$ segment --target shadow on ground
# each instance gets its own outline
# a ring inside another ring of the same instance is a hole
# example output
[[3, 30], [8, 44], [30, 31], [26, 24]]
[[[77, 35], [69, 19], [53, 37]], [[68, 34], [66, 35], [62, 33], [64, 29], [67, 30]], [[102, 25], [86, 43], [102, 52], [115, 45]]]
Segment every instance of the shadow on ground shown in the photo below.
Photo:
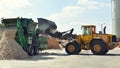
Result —
[[35, 56], [31, 56], [28, 58], [24, 60], [32, 61], [45, 60], [51, 60], [56, 58], [48, 56], [42, 56], [39, 55]]
[[100, 55], [88, 54], [80, 54], [78, 55], [89, 56], [120, 56], [120, 54], [110, 54]]
[[24, 59], [28, 61], [32, 61], [45, 60], [50, 60], [55, 59], [55, 56], [69, 56], [67, 54], [63, 54], [55, 53], [43, 52], [45, 53], [39, 53], [39, 55], [33, 56], [28, 57], [30, 58]]
[[[63, 53], [53, 53], [45, 52], [41, 52], [43, 53], [38, 53], [40, 54], [35, 56], [31, 56], [27, 59], [24, 59], [28, 61], [33, 61], [46, 60], [51, 60], [56, 58], [56, 56], [64, 56], [62, 57], [70, 56], [70, 55]], [[81, 53], [83, 54], [77, 54], [80, 56], [120, 56], [120, 54], [113, 54], [109, 53], [105, 55], [99, 55], [89, 54], [85, 54]]]
[[43, 53], [39, 53], [39, 55], [43, 55], [48, 56], [48, 55], [55, 56], [69, 56], [66, 54], [58, 53], [54, 53], [44, 52]]

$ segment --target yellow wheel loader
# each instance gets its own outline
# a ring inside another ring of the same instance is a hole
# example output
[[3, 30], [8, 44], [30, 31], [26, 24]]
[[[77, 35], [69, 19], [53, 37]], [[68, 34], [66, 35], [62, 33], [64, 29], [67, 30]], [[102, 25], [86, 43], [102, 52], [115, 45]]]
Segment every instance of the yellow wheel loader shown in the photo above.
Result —
[[67, 45], [66, 43], [65, 50], [67, 53], [67, 54], [71, 55], [72, 54], [80, 54], [78, 53], [82, 50], [91, 50], [92, 53], [96, 55], [102, 55], [106, 54], [109, 50], [113, 49], [118, 46], [117, 41], [117, 37], [114, 35], [110, 34], [106, 34], [105, 29], [104, 27], [104, 33], [101, 32], [101, 31], [98, 33], [96, 33], [96, 26], [92, 25], [85, 25], [81, 27], [82, 31], [82, 35], [77, 35], [75, 39], [75, 40], [70, 41]]

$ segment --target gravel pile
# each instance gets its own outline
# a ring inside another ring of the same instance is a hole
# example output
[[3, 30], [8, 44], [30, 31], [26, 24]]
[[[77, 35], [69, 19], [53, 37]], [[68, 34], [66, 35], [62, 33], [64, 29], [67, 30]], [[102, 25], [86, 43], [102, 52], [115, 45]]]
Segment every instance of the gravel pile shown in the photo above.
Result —
[[24, 59], [29, 57], [27, 54], [18, 43], [14, 40], [16, 32], [16, 29], [5, 29], [3, 32], [2, 39], [0, 41], [0, 60], [6, 60], [19, 59]]

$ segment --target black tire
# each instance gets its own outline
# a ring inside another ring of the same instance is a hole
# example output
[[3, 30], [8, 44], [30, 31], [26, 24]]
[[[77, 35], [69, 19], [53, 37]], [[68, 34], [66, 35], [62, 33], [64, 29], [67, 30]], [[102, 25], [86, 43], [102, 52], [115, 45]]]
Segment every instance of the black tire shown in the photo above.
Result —
[[28, 54], [29, 56], [33, 56], [34, 54], [34, 46], [29, 46], [28, 49]]
[[[65, 50], [67, 54], [71, 55], [76, 54], [80, 54], [78, 53], [82, 50], [81, 49], [79, 45], [76, 41], [72, 41], [74, 42], [70, 42], [65, 46]], [[70, 49], [70, 47], [73, 47], [75, 49]]]
[[34, 55], [38, 55], [39, 54], [39, 50], [37, 46], [34, 46]]
[[106, 54], [109, 50], [106, 49], [105, 53], [103, 54]]
[[107, 53], [108, 51], [106, 45], [106, 43], [102, 40], [94, 40], [91, 45], [91, 52], [96, 55], [103, 55]]

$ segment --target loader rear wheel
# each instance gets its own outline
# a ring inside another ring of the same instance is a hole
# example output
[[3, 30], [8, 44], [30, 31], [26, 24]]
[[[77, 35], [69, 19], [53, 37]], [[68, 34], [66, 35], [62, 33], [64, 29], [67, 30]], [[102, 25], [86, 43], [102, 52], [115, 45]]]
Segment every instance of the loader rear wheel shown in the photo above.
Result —
[[106, 43], [101, 40], [94, 40], [91, 45], [91, 52], [96, 55], [103, 55], [107, 53], [108, 51], [106, 45]]
[[74, 42], [69, 42], [65, 47], [65, 52], [66, 50], [67, 54], [71, 55], [74, 54], [80, 54], [78, 53], [82, 50], [81, 49], [79, 45], [76, 41], [72, 41]]

